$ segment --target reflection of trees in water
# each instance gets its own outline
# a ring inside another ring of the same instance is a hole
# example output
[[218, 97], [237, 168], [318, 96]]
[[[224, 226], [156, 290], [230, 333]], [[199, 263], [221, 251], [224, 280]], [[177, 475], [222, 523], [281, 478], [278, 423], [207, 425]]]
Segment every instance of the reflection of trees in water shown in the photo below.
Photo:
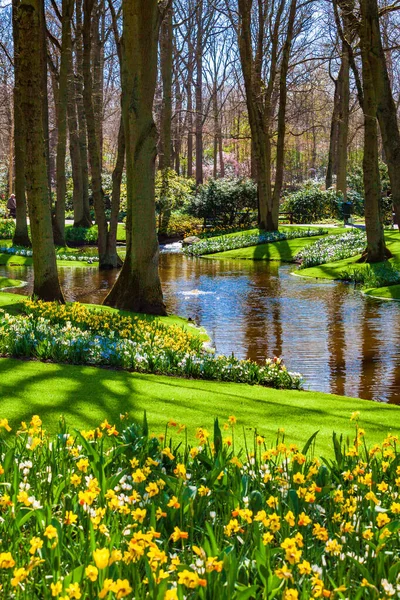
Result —
[[[358, 394], [359, 398], [376, 399], [379, 397], [379, 388], [381, 364], [380, 353], [382, 346], [386, 345], [381, 333], [383, 325], [381, 316], [379, 312], [379, 306], [373, 301], [365, 300], [360, 320], [361, 344], [361, 371], [362, 369]], [[389, 360], [389, 347], [384, 350], [385, 360]]]
[[328, 342], [330, 375], [331, 385], [331, 392], [341, 395], [345, 395], [346, 372], [345, 349], [345, 330], [343, 313], [345, 296], [340, 288], [335, 288], [328, 297], [326, 305], [327, 311], [327, 326]]
[[278, 264], [273, 263], [267, 264], [259, 262], [252, 273], [252, 277], [249, 281], [249, 289], [246, 295], [246, 300], [243, 313], [243, 325], [245, 334], [246, 358], [256, 360], [262, 360], [270, 357], [282, 355], [283, 338], [281, 312], [281, 281], [278, 275]]

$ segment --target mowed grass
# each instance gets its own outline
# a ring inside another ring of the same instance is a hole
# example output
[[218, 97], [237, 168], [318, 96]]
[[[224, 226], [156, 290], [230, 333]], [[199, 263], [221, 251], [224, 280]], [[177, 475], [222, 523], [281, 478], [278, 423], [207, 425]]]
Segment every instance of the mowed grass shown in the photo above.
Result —
[[7, 277], [0, 277], [0, 289], [4, 289], [12, 287], [17, 287], [21, 286], [23, 282], [19, 280], [6, 278]]
[[[362, 255], [358, 255], [353, 257], [300, 270], [296, 274], [306, 277], [315, 278], [337, 280], [343, 279], [343, 273], [353, 267], [357, 267], [357, 269], [364, 269], [368, 267], [372, 269], [381, 267], [384, 263], [376, 263], [373, 265], [367, 265], [367, 263], [357, 263]], [[400, 270], [400, 231], [386, 231], [385, 236], [386, 244], [393, 256], [389, 261], [396, 268]], [[373, 297], [378, 297], [400, 300], [400, 285], [389, 286], [367, 290], [366, 294]]]
[[302, 446], [315, 431], [319, 431], [316, 446], [319, 453], [331, 456], [333, 452], [331, 441], [333, 431], [354, 438], [354, 425], [350, 421], [351, 411], [361, 411], [361, 424], [366, 430], [368, 443], [380, 442], [388, 432], [398, 433], [400, 426], [400, 407], [313, 392], [283, 391], [241, 384], [211, 382], [138, 374], [87, 367], [44, 363], [11, 359], [0, 359], [0, 391], [1, 401], [0, 418], [8, 418], [14, 428], [34, 414], [40, 415], [47, 429], [56, 433], [60, 417], [64, 416], [69, 428], [92, 428], [107, 418], [110, 423], [118, 423], [120, 414], [128, 412], [131, 417], [141, 420], [146, 410], [151, 432], [157, 434], [163, 433], [167, 422], [171, 419], [186, 425], [189, 440], [194, 441], [196, 427], [205, 427], [211, 431], [215, 416], [223, 423], [232, 414], [239, 419], [234, 442], [243, 447], [245, 436], [251, 445], [254, 431], [266, 436], [267, 444], [273, 443], [278, 428], [284, 428], [287, 440]]
[[[285, 240], [269, 243], [212, 254], [207, 255], [202, 258], [224, 260], [228, 259], [247, 260], [259, 260], [289, 262], [294, 262], [294, 257], [304, 248], [325, 236], [317, 236], [313, 237], [308, 237]], [[333, 228], [329, 230], [329, 234], [336, 235], [344, 232], [346, 228]], [[289, 227], [280, 227], [280, 231], [284, 231], [289, 229]], [[321, 227], [305, 227], [308, 229], [318, 229]], [[259, 230], [252, 230], [251, 233], [259, 233]], [[300, 228], [303, 226], [297, 226], [293, 228]]]

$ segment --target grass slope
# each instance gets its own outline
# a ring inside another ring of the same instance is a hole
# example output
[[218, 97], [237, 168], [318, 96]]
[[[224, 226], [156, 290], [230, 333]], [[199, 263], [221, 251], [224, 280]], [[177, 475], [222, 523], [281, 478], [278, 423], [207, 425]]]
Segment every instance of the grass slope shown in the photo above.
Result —
[[21, 286], [23, 282], [19, 280], [11, 279], [4, 277], [0, 277], [0, 289], [2, 289], [14, 287], [19, 287]]
[[44, 422], [44, 426], [54, 432], [60, 416], [64, 415], [70, 427], [91, 428], [106, 418], [111, 422], [118, 422], [120, 413], [128, 412], [133, 417], [141, 419], [146, 409], [151, 431], [158, 434], [164, 430], [166, 422], [171, 418], [187, 426], [189, 438], [192, 439], [196, 428], [202, 426], [212, 430], [213, 420], [217, 415], [222, 423], [232, 413], [239, 419], [235, 442], [243, 445], [243, 430], [251, 443], [254, 428], [267, 437], [268, 444], [273, 441], [278, 428], [284, 428], [289, 441], [302, 445], [318, 429], [317, 450], [323, 454], [332, 454], [331, 437], [333, 430], [349, 436], [354, 436], [354, 428], [348, 419], [353, 410], [361, 411], [361, 424], [366, 429], [368, 442], [379, 442], [388, 431], [397, 432], [400, 426], [400, 407], [393, 406], [313, 392], [282, 391], [241, 384], [210, 382], [138, 374], [79, 366], [48, 364], [10, 359], [0, 359], [0, 388], [1, 406], [0, 417], [9, 419], [14, 427], [34, 414], [39, 414]]
[[[295, 255], [305, 247], [313, 243], [324, 236], [309, 237], [299, 238], [264, 244], [207, 255], [202, 258], [219, 259], [224, 260], [228, 259], [249, 260], [261, 260], [272, 261], [293, 262]], [[329, 234], [339, 234], [344, 232], [346, 228], [337, 228], [329, 230]], [[280, 227], [280, 231], [284, 231], [290, 228]], [[321, 227], [307, 227], [307, 229], [318, 229]], [[258, 230], [252, 230], [251, 233], [258, 233]], [[296, 228], [301, 228], [301, 226], [296, 226]]]
[[[357, 264], [357, 268], [368, 268], [366, 263], [357, 263], [360, 258], [360, 254], [350, 258], [300, 270], [296, 274], [305, 277], [327, 279], [342, 279], [342, 272], [351, 266]], [[389, 260], [398, 270], [400, 267], [400, 233], [397, 231], [387, 231], [385, 237], [387, 247], [391, 252], [394, 257]], [[400, 285], [395, 285], [367, 290], [367, 295], [374, 297], [400, 300]], [[369, 265], [372, 269], [374, 266], [378, 267], [384, 263], [376, 263], [376, 265]]]
[[[87, 304], [86, 307], [96, 309], [101, 309], [106, 311], [117, 312], [122, 315], [127, 316], [137, 316], [141, 319], [147, 321], [159, 320], [166, 325], [178, 326], [190, 332], [191, 334], [200, 336], [203, 341], [210, 341], [205, 328], [197, 327], [186, 319], [175, 315], [171, 315], [164, 317], [158, 317], [151, 315], [140, 314], [123, 311], [104, 306]], [[19, 294], [0, 292], [0, 308], [11, 314], [17, 314], [21, 311], [23, 302], [27, 297]]]

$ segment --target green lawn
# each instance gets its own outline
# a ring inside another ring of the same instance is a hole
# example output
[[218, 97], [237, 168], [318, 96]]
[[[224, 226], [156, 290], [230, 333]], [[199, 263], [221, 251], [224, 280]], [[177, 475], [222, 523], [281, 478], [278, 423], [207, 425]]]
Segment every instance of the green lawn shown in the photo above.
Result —
[[284, 428], [288, 441], [302, 445], [318, 429], [317, 450], [324, 454], [332, 454], [331, 437], [333, 430], [352, 437], [355, 430], [349, 419], [351, 411], [359, 410], [361, 414], [361, 424], [366, 429], [368, 442], [378, 442], [390, 431], [398, 433], [400, 425], [400, 407], [313, 392], [283, 391], [241, 384], [211, 382], [138, 374], [81, 366], [59, 365], [11, 359], [0, 359], [1, 418], [8, 418], [13, 426], [35, 414], [39, 414], [50, 431], [56, 431], [59, 418], [63, 414], [70, 428], [91, 428], [106, 418], [111, 422], [118, 422], [120, 413], [128, 412], [132, 417], [140, 419], [146, 409], [151, 431], [158, 434], [163, 431], [168, 420], [172, 419], [187, 425], [189, 438], [192, 439], [196, 428], [202, 426], [212, 430], [213, 420], [217, 415], [222, 423], [233, 413], [238, 419], [236, 441], [242, 446], [245, 434], [250, 442], [255, 427], [272, 444], [277, 428]]
[[[87, 304], [87, 308], [100, 309], [112, 312], [117, 312], [122, 315], [127, 316], [137, 316], [141, 319], [147, 321], [159, 320], [166, 325], [178, 326], [188, 331], [194, 335], [200, 336], [203, 341], [209, 341], [209, 338], [205, 329], [201, 327], [197, 327], [186, 319], [176, 315], [170, 315], [163, 317], [133, 313], [126, 311], [117, 310], [110, 307]], [[26, 296], [18, 294], [4, 292], [0, 292], [0, 308], [11, 314], [17, 314], [21, 311], [23, 302], [26, 298]]]
[[[250, 260], [263, 260], [272, 261], [293, 262], [295, 255], [305, 247], [315, 242], [323, 236], [309, 237], [299, 238], [264, 244], [229, 251], [206, 255], [202, 258], [220, 259], [223, 260], [227, 259]], [[345, 232], [346, 228], [337, 228], [329, 230], [329, 234], [335, 235]], [[307, 227], [307, 229], [318, 229], [321, 227]], [[280, 231], [285, 231], [286, 227], [280, 227]], [[252, 233], [258, 233], [258, 230], [252, 230]]]
[[[363, 269], [369, 266], [365, 263], [357, 263], [360, 258], [360, 254], [350, 258], [300, 270], [296, 273], [304, 277], [339, 280], [343, 278], [342, 273], [351, 267], [357, 264], [357, 268]], [[386, 231], [385, 236], [387, 247], [391, 252], [394, 257], [389, 260], [396, 268], [400, 269], [400, 233], [397, 231]], [[394, 285], [381, 288], [377, 288], [365, 291], [369, 296], [400, 300], [400, 285]], [[383, 263], [376, 263], [378, 268]]]
[[4, 277], [0, 277], [0, 289], [3, 289], [13, 287], [19, 287], [21, 286], [23, 282], [19, 280], [11, 279]]

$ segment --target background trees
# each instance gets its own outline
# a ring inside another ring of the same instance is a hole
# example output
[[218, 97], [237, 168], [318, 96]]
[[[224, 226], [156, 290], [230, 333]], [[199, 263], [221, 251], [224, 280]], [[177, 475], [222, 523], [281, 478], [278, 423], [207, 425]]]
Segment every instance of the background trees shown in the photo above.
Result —
[[[343, 200], [354, 198], [348, 182], [363, 162], [366, 220], [371, 242], [365, 257], [372, 261], [385, 257], [382, 229], [382, 189], [379, 174], [386, 162], [395, 213], [400, 217], [400, 136], [398, 122], [400, 83], [397, 6], [374, 0], [335, 0], [331, 2], [288, 0], [181, 0], [159, 3], [157, 17], [148, 33], [152, 50], [144, 60], [141, 46], [125, 40], [123, 16], [128, 7], [120, 0], [38, 0], [34, 9], [40, 11], [40, 92], [42, 128], [34, 152], [44, 152], [47, 185], [46, 204], [51, 215], [54, 241], [63, 247], [67, 240], [66, 217], [71, 218], [76, 228], [87, 228], [96, 222], [100, 268], [115, 268], [123, 265], [117, 253], [117, 223], [126, 212], [129, 250], [127, 264], [143, 251], [149, 264], [157, 264], [154, 204], [154, 160], [162, 175], [159, 222], [161, 230], [169, 230], [171, 213], [169, 174], [173, 169], [179, 176], [194, 180], [196, 188], [211, 178], [251, 176], [258, 184], [258, 225], [269, 230], [278, 229], [282, 196], [311, 178], [329, 188], [333, 185]], [[32, 152], [32, 131], [26, 130], [23, 69], [27, 48], [21, 45], [18, 10], [33, 3], [16, 0], [0, 8], [0, 195], [17, 194], [17, 219], [14, 243], [30, 245], [26, 216], [25, 191], [32, 190], [32, 171], [25, 153]], [[137, 93], [142, 85], [149, 97], [121, 104], [121, 94]], [[143, 196], [150, 198], [147, 216], [132, 217]], [[144, 229], [135, 225], [135, 218], [152, 225], [145, 235], [148, 246], [143, 246]], [[136, 84], [129, 80], [128, 72], [135, 72]], [[114, 293], [121, 294], [121, 282]], [[115, 294], [108, 301], [116, 303]]]

